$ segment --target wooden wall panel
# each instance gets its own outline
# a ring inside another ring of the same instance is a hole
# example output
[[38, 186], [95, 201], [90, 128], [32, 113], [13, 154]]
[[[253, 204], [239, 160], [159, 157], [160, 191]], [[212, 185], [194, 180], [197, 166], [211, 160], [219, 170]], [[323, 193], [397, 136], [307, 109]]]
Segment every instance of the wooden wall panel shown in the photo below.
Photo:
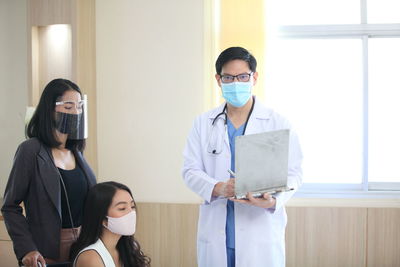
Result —
[[196, 266], [196, 242], [198, 218], [198, 214], [199, 210], [197, 205], [183, 204], [172, 204], [168, 205], [162, 205], [160, 221], [169, 223], [161, 224], [161, 258], [163, 263], [168, 263], [169, 266]]
[[9, 241], [11, 240], [8, 234], [4, 223], [3, 218], [4, 217], [0, 216], [0, 240], [3, 241]]
[[13, 250], [12, 242], [10, 241], [4, 241], [0, 240], [0, 266], [5, 267], [17, 267], [18, 265], [18, 263]]
[[74, 0], [28, 0], [28, 13], [29, 25], [44, 26], [54, 24], [71, 24], [72, 2]]
[[[303, 207], [287, 207], [288, 221], [286, 240], [286, 249], [287, 267], [322, 267], [342, 266], [361, 267], [400, 267], [400, 208], [373, 208]], [[138, 203], [138, 217], [136, 236], [140, 243], [144, 252], [152, 258], [152, 267], [187, 267], [196, 266], [196, 242], [198, 211], [198, 204], [142, 203]], [[10, 240], [0, 215], [0, 255], [2, 261], [0, 266], [15, 266], [15, 257]]]
[[[10, 238], [7, 232], [3, 219], [3, 218], [0, 214], [0, 266], [9, 267], [11, 267], [18, 266], [16, 258], [13, 249], [12, 243]], [[0, 204], [2, 203], [0, 200]]]
[[87, 141], [87, 146], [85, 150], [85, 156], [93, 170], [98, 174], [97, 141], [97, 110], [96, 77], [96, 33], [95, 0], [74, 0], [73, 8], [74, 7], [72, 28], [73, 30], [73, 37], [76, 41], [73, 44], [73, 54], [72, 58], [73, 62], [73, 67], [72, 69], [77, 83], [85, 94], [88, 96], [88, 110], [89, 120], [88, 127], [89, 135]]
[[400, 208], [368, 208], [368, 238], [367, 242], [368, 246], [367, 252], [368, 250], [367, 267], [396, 267], [400, 266]]
[[137, 233], [136, 237], [139, 241], [143, 250], [152, 260], [152, 266], [179, 267], [184, 267], [197, 266], [196, 259], [196, 243], [198, 211], [198, 205], [194, 204], [170, 204], [148, 203], [138, 203], [138, 218]]
[[151, 258], [152, 262], [152, 266], [160, 266], [161, 250], [160, 244], [161, 228], [162, 221], [166, 221], [166, 219], [160, 221], [161, 207], [162, 204], [156, 203], [137, 203], [137, 221], [135, 238], [138, 240], [144, 253]]
[[296, 207], [294, 208], [287, 208], [288, 214], [288, 221], [286, 241], [287, 259], [287, 266], [306, 267], [321, 267], [365, 266], [366, 250], [366, 244], [367, 208], [320, 208]]

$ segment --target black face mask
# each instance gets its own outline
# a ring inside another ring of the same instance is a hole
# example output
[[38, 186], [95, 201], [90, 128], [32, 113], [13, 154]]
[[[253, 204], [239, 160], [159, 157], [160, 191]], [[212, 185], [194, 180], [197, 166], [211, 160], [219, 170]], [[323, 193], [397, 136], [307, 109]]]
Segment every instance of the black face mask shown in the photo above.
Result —
[[55, 123], [56, 129], [60, 132], [64, 134], [68, 134], [68, 139], [83, 139], [83, 131], [84, 125], [82, 121], [82, 113], [78, 114], [72, 114], [60, 112], [56, 112], [56, 118]]

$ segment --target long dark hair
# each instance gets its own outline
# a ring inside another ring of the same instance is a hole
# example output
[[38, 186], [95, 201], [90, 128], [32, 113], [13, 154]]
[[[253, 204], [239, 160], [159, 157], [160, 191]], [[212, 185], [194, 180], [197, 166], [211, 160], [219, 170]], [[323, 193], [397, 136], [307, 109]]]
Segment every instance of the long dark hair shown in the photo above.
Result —
[[[54, 79], [48, 83], [44, 89], [37, 107], [26, 129], [25, 135], [30, 138], [35, 137], [50, 148], [58, 147], [61, 143], [56, 138], [54, 134], [55, 124], [55, 104], [63, 95], [67, 90], [74, 90], [82, 95], [80, 88], [74, 83], [65, 79]], [[71, 140], [67, 139], [66, 148], [73, 150], [83, 151], [85, 147], [85, 140]]]
[[[90, 189], [86, 200], [84, 212], [83, 221], [81, 228], [81, 233], [77, 241], [72, 246], [70, 252], [70, 258], [72, 262], [81, 250], [94, 243], [99, 239], [103, 230], [103, 220], [106, 219], [108, 209], [117, 190], [119, 189], [127, 191], [132, 196], [130, 189], [125, 185], [115, 182], [110, 181], [97, 184]], [[121, 236], [116, 247], [119, 253], [120, 260], [122, 261], [124, 266], [137, 267], [135, 266], [142, 267], [150, 266], [150, 260], [141, 250], [139, 243], [135, 240], [134, 236]]]

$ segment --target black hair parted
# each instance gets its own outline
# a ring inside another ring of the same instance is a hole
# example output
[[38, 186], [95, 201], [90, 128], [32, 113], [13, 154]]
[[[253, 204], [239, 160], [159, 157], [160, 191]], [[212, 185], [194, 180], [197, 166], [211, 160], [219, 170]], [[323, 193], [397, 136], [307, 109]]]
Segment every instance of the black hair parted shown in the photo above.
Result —
[[[58, 78], [51, 81], [47, 84], [42, 93], [37, 107], [26, 129], [25, 136], [31, 138], [35, 137], [50, 148], [58, 147], [61, 143], [56, 138], [54, 133], [55, 127], [55, 104], [63, 95], [66, 91], [73, 90], [77, 91], [78, 93], [82, 95], [80, 88], [70, 80]], [[86, 143], [85, 140], [71, 140], [67, 139], [66, 148], [73, 150], [83, 151]]]
[[235, 60], [242, 60], [248, 63], [249, 67], [252, 72], [256, 72], [257, 62], [255, 58], [247, 49], [240, 47], [232, 47], [225, 49], [219, 56], [216, 61], [215, 65], [217, 74], [220, 75], [222, 70], [223, 66], [230, 61]]
[[[81, 232], [76, 242], [71, 246], [70, 255], [70, 260], [73, 262], [80, 251], [90, 245], [95, 243], [100, 237], [103, 230], [103, 221], [106, 217], [113, 198], [117, 190], [125, 190], [133, 197], [130, 189], [126, 186], [116, 182], [110, 181], [108, 182], [98, 183], [90, 189], [85, 202], [83, 221], [81, 227]], [[123, 262], [123, 266], [142, 267], [150, 266], [150, 258], [144, 255], [144, 254], [141, 250], [139, 243], [135, 240], [134, 236], [121, 236], [116, 246], [119, 253], [120, 260]]]

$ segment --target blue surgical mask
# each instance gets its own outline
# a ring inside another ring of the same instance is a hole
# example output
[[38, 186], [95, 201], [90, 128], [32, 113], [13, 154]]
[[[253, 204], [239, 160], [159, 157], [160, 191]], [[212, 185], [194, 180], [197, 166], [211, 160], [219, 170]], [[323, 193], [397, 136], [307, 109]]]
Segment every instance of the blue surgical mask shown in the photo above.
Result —
[[244, 82], [221, 83], [223, 97], [228, 103], [236, 107], [241, 107], [247, 103], [251, 96], [252, 81], [251, 80], [247, 82]]

